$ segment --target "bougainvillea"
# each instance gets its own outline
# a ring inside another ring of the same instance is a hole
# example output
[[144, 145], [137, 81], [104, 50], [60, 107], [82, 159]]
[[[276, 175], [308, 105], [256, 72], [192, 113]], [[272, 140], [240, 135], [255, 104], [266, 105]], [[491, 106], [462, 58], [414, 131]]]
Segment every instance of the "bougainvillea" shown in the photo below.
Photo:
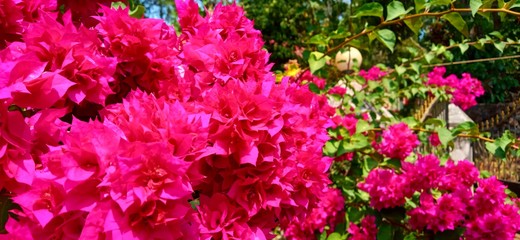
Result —
[[388, 157], [393, 158], [404, 160], [413, 150], [416, 147], [420, 144], [417, 137], [409, 128], [405, 123], [400, 123], [389, 126], [382, 134], [382, 139], [380, 143], [374, 144], [376, 149], [382, 154]]
[[[218, 6], [204, 17], [199, 16], [198, 5], [192, 1], [177, 1], [182, 33], [178, 36], [172, 28], [160, 20], [131, 18], [125, 10], [105, 7], [109, 1], [82, 3], [72, 1], [60, 2], [65, 5], [64, 14], [59, 13], [57, 5], [40, 5], [39, 10], [28, 10], [25, 5], [3, 0], [1, 12], [10, 12], [2, 26], [7, 34], [2, 38], [1, 101], [2, 133], [1, 138], [2, 184], [12, 195], [12, 200], [21, 207], [13, 211], [18, 217], [9, 219], [6, 229], [12, 234], [25, 233], [24, 238], [189, 239], [239, 239], [270, 239], [276, 225], [286, 229], [294, 224], [294, 219], [305, 219], [306, 232], [312, 233], [336, 222], [343, 208], [343, 198], [339, 192], [329, 187], [328, 172], [332, 159], [322, 156], [322, 147], [329, 137], [323, 127], [333, 113], [324, 96], [315, 95], [306, 86], [286, 81], [276, 84], [260, 34], [238, 5]], [[39, 13], [26, 20], [22, 14]]]
[[465, 110], [477, 104], [476, 98], [484, 94], [484, 89], [481, 83], [478, 79], [474, 78], [468, 73], [463, 73], [460, 79], [456, 76], [452, 74], [446, 77], [443, 77], [447, 70], [443, 67], [435, 67], [432, 72], [428, 73], [428, 79], [427, 84], [447, 88], [447, 92], [453, 95], [452, 103], [456, 104], [456, 105]]

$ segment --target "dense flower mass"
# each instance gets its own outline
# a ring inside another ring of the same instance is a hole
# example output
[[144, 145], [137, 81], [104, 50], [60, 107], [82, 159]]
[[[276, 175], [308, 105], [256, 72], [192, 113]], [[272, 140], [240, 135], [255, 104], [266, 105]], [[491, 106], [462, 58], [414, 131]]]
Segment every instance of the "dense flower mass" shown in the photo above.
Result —
[[[463, 227], [467, 228], [465, 235], [468, 239], [491, 239], [495, 236], [501, 236], [501, 239], [513, 239], [519, 224], [518, 217], [519, 208], [513, 204], [506, 203], [505, 186], [493, 177], [480, 180], [478, 171], [473, 164], [467, 161], [460, 161], [456, 163], [450, 160], [444, 165], [440, 165], [440, 161], [434, 155], [420, 156], [415, 163], [403, 162], [402, 173], [398, 173], [392, 170], [378, 168], [370, 172], [367, 178], [357, 186], [370, 195], [370, 205], [376, 209], [400, 207], [415, 194], [419, 195], [419, 204], [406, 212], [409, 217], [409, 223], [412, 229], [420, 231], [430, 230], [436, 233]], [[476, 190], [472, 192], [472, 186], [478, 184]]]
[[453, 95], [452, 103], [460, 107], [465, 110], [477, 104], [476, 98], [484, 94], [484, 89], [478, 79], [474, 78], [468, 73], [463, 73], [460, 79], [456, 76], [452, 74], [446, 77], [443, 77], [447, 70], [443, 67], [435, 67], [432, 72], [428, 73], [428, 79], [427, 84], [442, 87], [447, 87], [447, 92]]
[[378, 67], [376, 66], [371, 67], [368, 71], [364, 70], [360, 70], [358, 75], [370, 81], [375, 81], [380, 80], [380, 79], [388, 74], [387, 72], [383, 71]]
[[1, 186], [12, 194], [12, 199], [21, 209], [11, 211], [18, 217], [9, 219], [5, 229], [16, 238], [96, 239], [271, 239], [273, 228], [280, 226], [289, 236], [296, 219], [305, 220], [304, 233], [320, 231], [340, 220], [344, 202], [340, 192], [329, 187], [328, 170], [333, 159], [322, 156], [322, 147], [328, 138], [325, 125], [335, 111], [327, 105], [326, 97], [313, 94], [306, 86], [285, 80], [277, 85], [259, 32], [236, 4], [226, 6], [218, 5], [204, 17], [199, 15], [199, 6], [193, 1], [176, 1], [182, 33], [178, 36], [172, 27], [160, 20], [131, 18], [125, 10], [107, 8], [111, 1], [43, 1], [38, 5], [30, 1], [7, 1], [0, 1], [0, 29], [5, 33], [0, 40], [0, 124]]
[[380, 143], [375, 143], [374, 145], [377, 150], [382, 154], [388, 157], [393, 158], [404, 160], [420, 143], [417, 137], [405, 123], [399, 123], [389, 126], [382, 134], [382, 139]]
[[355, 224], [351, 224], [348, 229], [348, 233], [351, 234], [350, 240], [375, 240], [377, 235], [376, 217], [369, 215], [365, 217], [364, 217], [359, 225], [359, 226]]

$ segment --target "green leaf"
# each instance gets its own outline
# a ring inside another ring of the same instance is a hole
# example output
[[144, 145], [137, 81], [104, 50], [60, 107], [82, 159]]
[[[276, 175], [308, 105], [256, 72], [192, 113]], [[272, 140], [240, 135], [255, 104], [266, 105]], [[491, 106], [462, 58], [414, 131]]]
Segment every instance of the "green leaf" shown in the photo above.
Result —
[[446, 230], [442, 232], [435, 234], [435, 236], [434, 240], [459, 240], [462, 234], [464, 233], [465, 229], [466, 228], [460, 228], [460, 227], [453, 230]]
[[375, 168], [380, 164], [377, 161], [369, 157], [364, 160], [364, 167], [367, 172], [366, 173], [370, 172], [370, 171]]
[[450, 131], [448, 129], [444, 128], [438, 128], [437, 131], [439, 139], [441, 142], [443, 146], [447, 146], [448, 143], [454, 139], [454, 137]]
[[320, 89], [319, 88], [316, 84], [311, 82], [311, 83], [308, 84], [309, 90], [312, 92], [317, 94], [320, 93]]
[[337, 141], [330, 140], [325, 143], [324, 150], [323, 150], [325, 155], [328, 156], [335, 156], [335, 155], [337, 151], [339, 146], [339, 142]]
[[200, 204], [200, 203], [199, 199], [195, 199], [189, 202], [192, 208], [192, 209], [196, 210], [197, 208]]
[[480, 173], [480, 177], [484, 179], [491, 177], [493, 175], [489, 172], [484, 170], [481, 170]]
[[360, 208], [356, 207], [349, 207], [347, 211], [347, 217], [350, 222], [357, 222], [361, 220], [362, 219], [364, 215], [364, 211], [361, 211]]
[[[350, 139], [350, 141], [342, 141], [342, 145], [341, 146], [344, 150], [346, 152], [351, 152], [362, 149], [366, 147], [370, 146], [370, 142], [369, 142], [367, 137], [364, 135], [360, 133], [355, 133]], [[339, 150], [337, 154], [341, 155]]]
[[407, 26], [416, 34], [419, 34], [421, 29], [423, 25], [423, 22], [421, 18], [413, 18], [404, 21]]
[[388, 167], [396, 169], [400, 169], [401, 167], [401, 160], [399, 159], [388, 159], [384, 161], [381, 165], [382, 166]]
[[124, 2], [119, 1], [117, 2], [112, 2], [111, 5], [111, 9], [118, 10], [119, 8], [122, 9], [126, 9], [126, 4], [122, 3]]
[[467, 51], [468, 47], [469, 49], [469, 44], [465, 43], [461, 43], [460, 45], [459, 43], [459, 47], [462, 55], [463, 54]]
[[427, 63], [431, 63], [431, 62], [435, 57], [436, 56], [432, 53], [430, 52], [424, 55], [424, 56], [427, 62]]
[[340, 233], [334, 232], [328, 236], [327, 240], [341, 240], [343, 239]]
[[505, 151], [507, 148], [515, 139], [511, 134], [509, 131], [506, 131], [501, 137], [495, 140], [495, 143], [501, 148]]
[[329, 44], [328, 43], [329, 39], [323, 35], [321, 34], [317, 34], [319, 35], [315, 35], [309, 39], [308, 43], [310, 44], [325, 45], [325, 46]]
[[326, 58], [325, 58], [323, 53], [314, 51], [316, 52], [312, 52], [309, 58], [309, 67], [311, 71], [311, 73], [315, 73], [318, 70], [325, 66], [326, 62]]
[[434, 0], [430, 2], [429, 5], [432, 6], [440, 6], [447, 5], [451, 4], [451, 0]]
[[143, 17], [145, 12], [145, 7], [141, 5], [137, 5], [135, 9], [131, 10], [129, 13], [129, 15], [135, 18], [137, 18], [139, 19]]
[[503, 39], [504, 37], [501, 33], [497, 31], [492, 31], [494, 32], [489, 33], [489, 35], [497, 37], [499, 39]]
[[415, 234], [415, 233], [412, 232], [412, 233], [407, 234], [404, 239], [405, 240], [416, 240], [417, 238]]
[[408, 125], [408, 127], [412, 128], [417, 126], [418, 124], [419, 126], [419, 121], [414, 117], [412, 116], [408, 116], [410, 117], [407, 117], [400, 120]]
[[442, 16], [441, 18], [446, 20], [460, 32], [467, 37], [469, 37], [468, 27], [466, 23], [460, 14], [461, 13], [456, 12], [452, 12]]
[[383, 222], [381, 225], [377, 226], [378, 228], [377, 236], [376, 239], [379, 240], [392, 240], [393, 238], [393, 230], [391, 225]]
[[503, 159], [506, 157], [506, 153], [505, 152], [496, 142], [492, 143], [490, 142], [486, 142], [485, 144], [486, 148], [489, 152], [493, 153], [494, 156], [498, 158]]
[[411, 62], [411, 66], [413, 70], [417, 73], [420, 73], [421, 69], [421, 64], [417, 62], [413, 62], [412, 64]]
[[367, 3], [363, 5], [359, 8], [356, 11], [353, 17], [354, 18], [366, 16], [382, 17], [383, 15], [384, 10], [383, 6], [379, 3], [375, 2], [370, 2], [372, 3]]
[[355, 192], [356, 197], [358, 197], [361, 201], [366, 202], [368, 202], [370, 198], [370, 195], [366, 192], [360, 190]]
[[323, 231], [319, 236], [319, 240], [326, 240], [327, 238], [327, 231]]
[[436, 118], [428, 118], [424, 123], [425, 126], [428, 126], [441, 127], [445, 125], [443, 120]]
[[6, 193], [4, 196], [4, 192], [3, 190], [1, 191], [2, 195], [0, 197], [0, 234], [4, 234], [7, 233], [5, 227], [6, 224], [9, 218], [9, 209], [10, 211], [13, 207], [13, 203], [12, 201]]
[[[516, 0], [512, 0], [508, 2], [502, 7], [505, 9], [511, 9], [515, 7], [519, 7], [520, 6], [520, 4], [515, 4], [516, 2]], [[519, 6], [515, 6], [515, 5], [519, 5]]]
[[387, 16], [386, 20], [388, 21], [402, 16], [406, 14], [412, 10], [412, 8], [410, 8], [407, 10], [405, 10], [403, 3], [402, 3], [399, 1], [392, 1], [387, 7]]
[[366, 121], [359, 119], [357, 123], [356, 124], [356, 133], [362, 133], [369, 130], [374, 128], [373, 126]]
[[417, 13], [418, 13], [425, 8], [425, 0], [414, 0], [415, 8]]
[[411, 18], [413, 19], [404, 20], [404, 22], [408, 28], [414, 32], [415, 34], [419, 34], [423, 25], [423, 20], [422, 22], [421, 18]]
[[467, 121], [457, 125], [456, 127], [452, 129], [452, 134], [455, 135], [456, 135], [463, 132], [467, 132], [473, 134], [478, 134], [479, 130], [478, 129], [478, 125], [471, 121]]
[[396, 41], [396, 37], [393, 31], [386, 29], [382, 29], [377, 31], [377, 39], [384, 45], [388, 48], [389, 48], [392, 53], [394, 50], [395, 45]]
[[447, 51], [443, 52], [443, 55], [447, 60], [451, 62], [452, 61], [453, 61], [454, 56], [452, 52], [450, 51]]
[[470, 0], [470, 6], [472, 14], [472, 16], [476, 16], [475, 15], [478, 11], [478, 10], [482, 5], [482, 1], [480, 0]]
[[399, 76], [400, 75], [401, 75], [406, 72], [406, 68], [403, 66], [396, 66], [395, 69]]
[[495, 47], [495, 48], [499, 50], [502, 54], [506, 45], [506, 43], [504, 42], [495, 42], [493, 43]]

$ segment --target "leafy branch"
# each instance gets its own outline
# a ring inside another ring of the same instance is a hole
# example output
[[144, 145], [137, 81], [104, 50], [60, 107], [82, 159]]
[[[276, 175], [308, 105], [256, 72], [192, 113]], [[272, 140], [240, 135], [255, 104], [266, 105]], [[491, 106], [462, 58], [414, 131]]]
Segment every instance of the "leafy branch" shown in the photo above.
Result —
[[[378, 25], [370, 28], [366, 28], [362, 31], [346, 39], [341, 43], [334, 47], [326, 51], [322, 57], [327, 56], [333, 53], [338, 51], [350, 42], [358, 38], [369, 34], [381, 28], [388, 26], [393, 25], [409, 20], [422, 17], [437, 17], [453, 13], [473, 12], [471, 8], [451, 8], [451, 9], [439, 12], [429, 12], [426, 9], [424, 12], [415, 14], [408, 15], [398, 19], [388, 21], [384, 21]], [[520, 12], [518, 12], [503, 8], [482, 8], [477, 10], [478, 12], [485, 13], [492, 12], [505, 13], [516, 16], [520, 16]]]

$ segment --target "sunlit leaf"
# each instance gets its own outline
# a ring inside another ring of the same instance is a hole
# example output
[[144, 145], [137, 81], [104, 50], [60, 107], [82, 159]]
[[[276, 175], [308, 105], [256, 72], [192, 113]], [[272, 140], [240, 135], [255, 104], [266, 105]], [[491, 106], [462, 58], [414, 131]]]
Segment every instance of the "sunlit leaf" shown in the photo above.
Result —
[[476, 16], [475, 15], [478, 11], [479, 9], [482, 5], [482, 1], [480, 0], [470, 0], [470, 6], [472, 14], [472, 16]]
[[323, 53], [319, 52], [312, 52], [309, 58], [309, 67], [311, 71], [311, 73], [315, 73], [318, 70], [322, 68], [326, 64], [326, 60]]
[[366, 16], [382, 17], [383, 15], [384, 10], [383, 6], [379, 3], [375, 2], [370, 2], [372, 3], [367, 3], [358, 8], [355, 13], [352, 17], [354, 18]]
[[377, 39], [384, 45], [393, 52], [394, 50], [395, 45], [396, 41], [396, 37], [393, 31], [386, 29], [382, 29], [377, 31]]
[[459, 12], [452, 12], [442, 16], [441, 18], [446, 20], [460, 32], [467, 37], [469, 37], [469, 33], [467, 24], [462, 17]]
[[387, 16], [386, 21], [391, 20], [402, 16], [406, 14], [412, 10], [414, 8], [410, 8], [406, 10], [405, 9], [404, 4], [399, 1], [392, 1], [387, 7]]

